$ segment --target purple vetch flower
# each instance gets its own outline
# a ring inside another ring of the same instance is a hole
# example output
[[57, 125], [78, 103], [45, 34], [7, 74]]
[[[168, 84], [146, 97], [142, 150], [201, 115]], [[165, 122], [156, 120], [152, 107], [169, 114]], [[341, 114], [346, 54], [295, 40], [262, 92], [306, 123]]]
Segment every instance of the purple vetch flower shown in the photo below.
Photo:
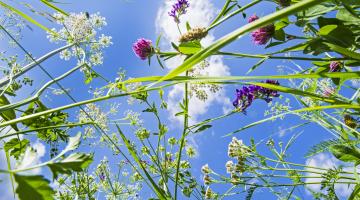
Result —
[[172, 7], [172, 9], [169, 13], [168, 11], [169, 16], [173, 17], [173, 18], [176, 23], [180, 23], [179, 17], [181, 17], [179, 16], [186, 13], [186, 7], [187, 9], [190, 5], [188, 1], [186, 0], [177, 0], [177, 1]]
[[253, 15], [249, 17], [248, 22], [249, 23], [250, 23], [260, 18], [255, 14], [253, 14]]
[[[237, 89], [236, 92], [236, 98], [233, 102], [234, 107], [244, 112], [252, 103], [254, 99], [262, 99], [266, 101], [267, 103], [271, 102], [273, 97], [279, 97], [278, 91], [277, 91], [259, 86], [255, 85], [251, 85], [249, 86], [245, 86], [244, 85], [242, 89]], [[276, 85], [279, 85], [279, 82], [275, 80], [266, 80], [264, 83]]]
[[341, 71], [342, 65], [340, 62], [336, 61], [332, 61], [329, 66], [330, 68], [329, 72], [337, 72]]
[[103, 181], [105, 180], [105, 175], [102, 171], [99, 175], [100, 180]]
[[256, 45], [264, 45], [270, 40], [273, 35], [275, 31], [275, 26], [272, 24], [262, 27], [252, 32], [251, 35], [253, 40]]
[[[256, 45], [265, 45], [271, 38], [274, 35], [275, 31], [275, 27], [273, 24], [269, 24], [269, 25], [262, 27], [252, 32], [251, 35], [253, 40]], [[256, 20], [260, 18], [254, 14], [250, 18], [249, 16], [248, 22], [251, 23]]]
[[152, 42], [151, 40], [143, 39], [145, 38], [140, 38], [134, 43], [132, 48], [133, 48], [134, 53], [142, 60], [144, 60], [151, 56], [154, 52], [154, 50], [152, 46]]

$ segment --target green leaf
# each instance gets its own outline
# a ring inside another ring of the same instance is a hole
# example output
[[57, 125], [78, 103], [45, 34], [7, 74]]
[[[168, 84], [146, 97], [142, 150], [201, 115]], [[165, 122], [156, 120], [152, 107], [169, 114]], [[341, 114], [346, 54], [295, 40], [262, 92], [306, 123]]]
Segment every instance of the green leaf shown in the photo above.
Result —
[[347, 49], [334, 44], [328, 43], [323, 43], [326, 45], [332, 50], [338, 53], [351, 58], [358, 60], [360, 60], [360, 54], [354, 51], [352, 51]]
[[50, 3], [50, 1], [45, 0], [41, 0], [42, 4], [43, 3], [50, 8], [58, 12], [63, 14], [64, 15], [68, 16], [68, 13], [67, 13], [63, 10], [54, 5], [55, 4]]
[[260, 60], [248, 70], [246, 74], [248, 74], [255, 70], [257, 68], [262, 64], [268, 59], [269, 59], [269, 57], [265, 57]]
[[352, 162], [356, 163], [359, 162], [360, 158], [360, 153], [357, 147], [351, 147], [348, 145], [334, 145], [329, 148], [329, 149], [336, 158], [342, 161], [347, 162]]
[[348, 199], [348, 200], [352, 200], [357, 199], [359, 198], [360, 186], [358, 183], [353, 190], [351, 194]]
[[355, 39], [353, 35], [354, 35], [350, 29], [339, 23], [335, 24], [331, 24], [327, 25], [321, 27], [318, 33], [320, 35], [328, 41], [335, 44], [339, 45], [343, 47], [350, 47], [355, 43]]
[[45, 177], [39, 175], [35, 176], [26, 176], [15, 174], [14, 177], [18, 185], [16, 191], [20, 200], [52, 200], [54, 199], [53, 195], [55, 194], [54, 190], [50, 187], [49, 182], [49, 181], [44, 178]]
[[58, 176], [58, 174], [70, 174], [74, 171], [76, 172], [80, 172], [87, 168], [92, 162], [93, 160], [93, 156], [88, 154], [78, 153], [74, 153], [63, 159], [58, 161], [55, 162], [57, 163], [50, 163], [46, 165], [51, 169], [51, 170], [53, 174], [53, 178], [56, 179]]
[[329, 34], [329, 33], [333, 31], [337, 28], [338, 28], [338, 25], [328, 25], [321, 27], [319, 31], [319, 33], [320, 35], [325, 36]]
[[189, 41], [191, 42], [187, 42], [179, 44], [179, 46], [178, 50], [182, 53], [188, 55], [194, 54], [200, 51], [202, 47], [201, 46], [200, 41]]
[[279, 30], [284, 28], [290, 24], [288, 17], [287, 17], [285, 18], [284, 18], [274, 24], [275, 28], [275, 30]]
[[283, 29], [278, 29], [280, 30], [276, 30], [273, 37], [277, 40], [281, 41], [285, 41], [285, 33]]
[[70, 137], [67, 145], [65, 149], [56, 156], [53, 160], [54, 160], [62, 156], [66, 153], [73, 150], [77, 149], [79, 146], [80, 145], [81, 133], [79, 133], [73, 137]]
[[202, 126], [195, 131], [194, 133], [198, 133], [206, 130], [212, 127], [212, 125], [204, 125]]
[[24, 153], [26, 149], [30, 142], [26, 139], [20, 140], [18, 138], [14, 138], [9, 141], [5, 143], [4, 147], [5, 151], [10, 151], [10, 155], [16, 157], [14, 158], [18, 159], [20, 155]]
[[191, 27], [188, 21], [186, 23], [186, 27], [187, 31], [190, 31], [191, 29]]
[[[0, 116], [6, 121], [8, 121], [16, 118], [16, 115], [14, 110], [12, 109], [8, 110], [5, 111], [1, 112], [0, 111]], [[3, 95], [1, 96], [0, 97], [0, 106], [4, 106], [10, 104], [10, 103], [7, 98]], [[20, 130], [18, 129], [16, 124], [14, 124], [10, 126], [15, 130], [18, 131]]]

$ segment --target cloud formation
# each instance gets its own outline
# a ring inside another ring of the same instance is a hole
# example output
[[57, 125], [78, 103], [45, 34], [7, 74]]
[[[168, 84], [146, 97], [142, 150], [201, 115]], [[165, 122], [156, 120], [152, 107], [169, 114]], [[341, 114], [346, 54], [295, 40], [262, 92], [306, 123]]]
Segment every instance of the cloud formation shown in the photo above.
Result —
[[[180, 29], [183, 34], [186, 30], [185, 23], [188, 21], [191, 27], [206, 27], [210, 24], [212, 19], [215, 17], [217, 10], [209, 0], [190, 0], [190, 7], [185, 15], [180, 17], [181, 24], [179, 24]], [[163, 5], [159, 8], [155, 24], [156, 24], [157, 33], [162, 34], [163, 42], [167, 42], [161, 46], [166, 49], [171, 49], [170, 42], [177, 42], [180, 35], [176, 24], [172, 18], [168, 16], [168, 12], [171, 10], [171, 6], [176, 1], [164, 1]], [[204, 102], [196, 98], [192, 98], [189, 105], [189, 110], [191, 117], [190, 123], [195, 123], [201, 115], [206, 113], [215, 103], [219, 104], [223, 107], [223, 111], [226, 112], [230, 111], [231, 101], [225, 94], [225, 90], [223, 88], [215, 94], [208, 91], [208, 99]], [[182, 122], [182, 117], [175, 117], [174, 115], [180, 111], [178, 104], [182, 100], [184, 93], [184, 85], [175, 85], [168, 95], [168, 106], [170, 114], [170, 119], [174, 122]], [[203, 73], [209, 76], [225, 76], [230, 75], [229, 68], [223, 63], [222, 56], [213, 56], [208, 58], [209, 66], [205, 69]], [[170, 69], [176, 68], [180, 64], [182, 63], [183, 58], [178, 57], [167, 61], [166, 62], [166, 66]], [[205, 47], [213, 43], [215, 39], [214, 35], [210, 32], [207, 37], [202, 40], [202, 45]]]
[[[330, 169], [336, 167], [337, 167], [342, 164], [341, 163], [331, 155], [324, 153], [320, 153], [308, 159], [306, 162], [307, 165], [326, 169]], [[336, 194], [340, 197], [348, 197], [351, 193], [353, 189], [353, 187], [345, 184], [335, 184], [335, 190]], [[309, 183], [310, 182], [321, 182], [323, 178], [305, 178], [305, 182]], [[321, 186], [318, 184], [315, 184], [307, 186], [311, 189], [317, 192], [319, 192]], [[346, 171], [353, 172], [355, 168], [349, 167], [343, 169]], [[305, 176], [320, 176], [317, 174], [311, 173], [307, 173], [307, 175]], [[310, 170], [314, 171], [318, 171], [320, 170], [312, 169]], [[341, 180], [340, 178], [340, 181], [347, 181], [345, 180]]]

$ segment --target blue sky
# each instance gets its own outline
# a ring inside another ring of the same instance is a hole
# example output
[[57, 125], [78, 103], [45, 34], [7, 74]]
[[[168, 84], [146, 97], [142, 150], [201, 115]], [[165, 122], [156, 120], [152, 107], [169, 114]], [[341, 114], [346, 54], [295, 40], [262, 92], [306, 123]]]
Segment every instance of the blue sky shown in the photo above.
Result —
[[[126, 70], [129, 77], [135, 77], [165, 74], [170, 68], [174, 68], [179, 63], [176, 59], [166, 63], [169, 69], [162, 70], [153, 59], [153, 65], [149, 67], [146, 62], [138, 59], [131, 50], [132, 43], [138, 38], [143, 37], [155, 41], [159, 33], [163, 34], [162, 49], [169, 50], [169, 39], [176, 37], [177, 33], [173, 26], [168, 26], [172, 20], [167, 18], [166, 14], [172, 1], [162, 0], [134, 0], [130, 1], [120, 0], [78, 0], [59, 6], [69, 12], [86, 12], [93, 13], [98, 12], [107, 19], [107, 25], [101, 32], [112, 37], [113, 45], [105, 50], [104, 59], [104, 65], [94, 68], [109, 80], [114, 80], [119, 69], [122, 68]], [[225, 164], [227, 160], [227, 146], [232, 137], [221, 137], [245, 125], [263, 118], [264, 112], [268, 108], [265, 102], [257, 101], [248, 109], [247, 116], [240, 113], [214, 123], [212, 128], [198, 135], [192, 137], [191, 141], [198, 151], [198, 157], [191, 159], [193, 174], [201, 181], [200, 167], [206, 163], [217, 172], [225, 173]], [[286, 143], [292, 135], [303, 131], [291, 148], [289, 160], [293, 162], [305, 163], [307, 161], [303, 157], [309, 147], [332, 136], [319, 126], [313, 124], [291, 131], [279, 134], [282, 130], [304, 122], [297, 117], [291, 116], [283, 120], [279, 120], [263, 124], [234, 135], [249, 145], [251, 137], [258, 141], [268, 137], [273, 134], [276, 142], [282, 141]], [[194, 116], [193, 120], [199, 121], [223, 114], [224, 110], [231, 108], [236, 86], [226, 86], [220, 93], [209, 97], [209, 101], [203, 103], [195, 100], [190, 105], [190, 110]], [[189, 14], [183, 18], [183, 22], [188, 19], [191, 25], [198, 26], [207, 24], [214, 15], [221, 7], [224, 1], [202, 0], [190, 0]], [[214, 75], [243, 75], [259, 60], [253, 59], [230, 59], [223, 57], [217, 57], [213, 62], [209, 74]], [[25, 28], [23, 32], [24, 37], [21, 42], [24, 47], [37, 57], [61, 45], [49, 43], [44, 32], [36, 27], [31, 31]], [[96, 80], [89, 85], [82, 85], [83, 78], [81, 73], [75, 73], [60, 83], [66, 88], [71, 88], [71, 93], [78, 101], [88, 99], [92, 97], [88, 91], [90, 87], [94, 88], [104, 85], [104, 81]], [[181, 88], [171, 88], [166, 90], [166, 98], [170, 106], [169, 112], [162, 112], [162, 117], [169, 125], [171, 136], [181, 135], [181, 127], [179, 121], [172, 116], [176, 111], [177, 101], [182, 92]], [[204, 45], [206, 46], [221, 36], [234, 30], [248, 22], [239, 15], [225, 23], [211, 32]], [[223, 50], [247, 53], [261, 53], [267, 51], [261, 46], [256, 46], [252, 44], [250, 37], [246, 35], [225, 48]], [[76, 61], [65, 62], [55, 57], [42, 64], [54, 77], [63, 73], [75, 65]], [[252, 75], [264, 75], [277, 73], [278, 66], [296, 67], [293, 63], [275, 60], [268, 61], [252, 73]], [[90, 167], [95, 167], [97, 161], [106, 155], [113, 164], [120, 159], [104, 148], [95, 148], [84, 145], [80, 150], [91, 152], [95, 152], [95, 163]], [[274, 4], [265, 2], [246, 11], [248, 16], [255, 13], [261, 17], [276, 10]], [[57, 107], [72, 102], [65, 96], [52, 96], [49, 91], [48, 98], [42, 98], [49, 107]], [[38, 88], [49, 79], [39, 69], [35, 69], [26, 74], [35, 80], [34, 87]], [[128, 108], [139, 111], [145, 109], [144, 105], [127, 106], [126, 99], [114, 99], [109, 102], [120, 103], [119, 112], [119, 119]], [[10, 54], [14, 53], [23, 54], [18, 48], [8, 49], [6, 40], [0, 40], [1, 51], [6, 50]], [[267, 192], [260, 192], [255, 195], [253, 199], [278, 199], [273, 195]], [[146, 125], [151, 129], [155, 130], [153, 118], [148, 114], [142, 114]], [[28, 96], [34, 89], [24, 88], [18, 98]], [[303, 190], [296, 191], [302, 199], [311, 199]], [[38, 20], [50, 27], [54, 25], [38, 16]], [[220, 186], [215, 186], [214, 191], [224, 191], [228, 187]], [[31, 0], [29, 3], [44, 9], [38, 1]], [[295, 62], [305, 68], [310, 66], [308, 62]], [[318, 158], [319, 162], [326, 161], [330, 159], [324, 155]], [[73, 117], [77, 115], [78, 109], [68, 110]], [[259, 150], [267, 154], [266, 145], [262, 144]], [[158, 101], [157, 93], [152, 93], [150, 98]], [[108, 103], [99, 103], [104, 109], [108, 108]], [[290, 29], [291, 32], [298, 33], [302, 30]], [[246, 0], [239, 2], [243, 5], [250, 1]], [[45, 155], [41, 160], [46, 160], [49, 155]], [[201, 9], [203, 5], [207, 5], [206, 9]], [[291, 104], [296, 107], [296, 101]], [[145, 191], [144, 196], [149, 196]], [[193, 4], [198, 5], [194, 9]], [[46, 169], [42, 172], [47, 174]], [[133, 134], [128, 131], [128, 135]]]

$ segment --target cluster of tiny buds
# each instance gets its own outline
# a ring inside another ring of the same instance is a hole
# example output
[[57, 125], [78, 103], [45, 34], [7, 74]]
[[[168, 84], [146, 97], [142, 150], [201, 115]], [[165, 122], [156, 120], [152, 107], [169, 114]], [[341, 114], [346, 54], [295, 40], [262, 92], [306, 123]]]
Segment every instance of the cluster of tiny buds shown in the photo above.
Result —
[[246, 158], [246, 156], [248, 156], [250, 152], [250, 150], [247, 146], [243, 144], [242, 140], [239, 140], [235, 137], [233, 137], [231, 142], [229, 143], [228, 148], [228, 156], [232, 158]]
[[198, 40], [200, 40], [207, 36], [208, 32], [207, 32], [206, 28], [193, 28], [186, 33], [180, 36], [179, 41], [181, 43], [193, 41]]
[[208, 165], [209, 164], [206, 164], [202, 166], [201, 170], [203, 174], [210, 174], [212, 171]]

